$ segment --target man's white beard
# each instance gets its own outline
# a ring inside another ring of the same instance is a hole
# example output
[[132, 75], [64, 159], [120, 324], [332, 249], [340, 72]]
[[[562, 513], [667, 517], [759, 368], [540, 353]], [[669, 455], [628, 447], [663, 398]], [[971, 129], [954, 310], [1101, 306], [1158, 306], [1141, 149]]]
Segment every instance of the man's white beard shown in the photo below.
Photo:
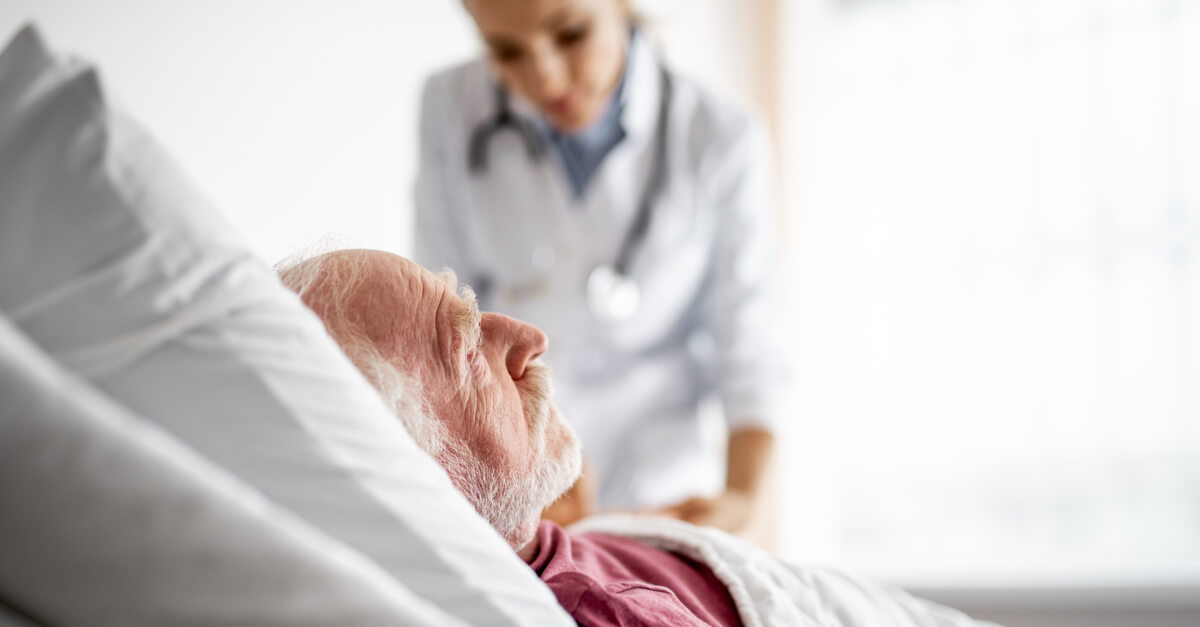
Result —
[[[514, 549], [519, 548], [531, 539], [542, 511], [570, 488], [581, 473], [582, 458], [580, 445], [576, 434], [555, 410], [551, 401], [553, 390], [548, 370], [539, 364], [531, 364], [525, 374], [525, 383], [529, 389], [523, 401], [525, 415], [529, 420], [530, 440], [535, 466], [527, 472], [504, 473], [490, 466], [459, 442], [447, 442], [437, 460], [445, 467], [453, 482], [475, 508], [505, 539]], [[556, 450], [546, 450], [553, 443]]]
[[458, 488], [479, 513], [515, 548], [522, 546], [531, 538], [542, 511], [570, 488], [581, 472], [581, 454], [577, 438], [568, 425], [561, 423], [567, 441], [551, 456], [545, 455], [544, 448], [532, 472], [507, 474], [489, 466], [461, 445], [452, 444], [446, 447], [439, 459]]

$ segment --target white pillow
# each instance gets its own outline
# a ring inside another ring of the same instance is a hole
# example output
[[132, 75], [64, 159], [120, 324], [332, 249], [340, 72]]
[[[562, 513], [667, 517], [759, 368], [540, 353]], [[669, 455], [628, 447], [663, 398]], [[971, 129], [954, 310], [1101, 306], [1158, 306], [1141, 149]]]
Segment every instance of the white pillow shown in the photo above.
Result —
[[442, 625], [453, 619], [415, 596], [367, 559], [277, 508], [151, 424], [136, 418], [81, 380], [64, 372], [0, 315], [0, 467], [0, 598], [27, 616], [50, 625], [253, 625], [306, 626], [392, 624]]
[[93, 68], [50, 55], [32, 28], [22, 30], [0, 57], [0, 310], [47, 353], [142, 417], [151, 420], [276, 503], [367, 556], [410, 589], [448, 613], [473, 624], [570, 624], [547, 588], [460, 496], [435, 462], [416, 447], [398, 421], [325, 333], [324, 329], [188, 183], [152, 139], [111, 105]]

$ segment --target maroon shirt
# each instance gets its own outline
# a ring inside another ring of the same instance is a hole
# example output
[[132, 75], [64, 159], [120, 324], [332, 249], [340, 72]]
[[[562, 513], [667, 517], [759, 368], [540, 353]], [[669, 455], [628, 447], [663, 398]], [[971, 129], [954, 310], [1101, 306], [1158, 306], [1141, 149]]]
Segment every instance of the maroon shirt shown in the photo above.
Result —
[[574, 534], [553, 523], [542, 521], [537, 534], [540, 545], [531, 565], [540, 578], [548, 585], [567, 612], [581, 625], [740, 625], [736, 607], [726, 588], [706, 566], [685, 557], [625, 538], [597, 533]]

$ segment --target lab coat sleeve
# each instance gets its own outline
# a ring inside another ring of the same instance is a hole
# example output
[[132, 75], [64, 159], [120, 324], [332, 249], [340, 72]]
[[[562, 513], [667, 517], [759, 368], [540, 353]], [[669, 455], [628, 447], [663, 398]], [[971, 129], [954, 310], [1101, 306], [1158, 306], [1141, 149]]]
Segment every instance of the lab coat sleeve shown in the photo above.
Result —
[[471, 261], [465, 222], [465, 199], [459, 196], [467, 173], [465, 165], [453, 162], [453, 155], [464, 155], [461, 149], [453, 149], [466, 141], [460, 124], [455, 124], [452, 116], [456, 109], [448, 75], [437, 75], [427, 81], [422, 93], [419, 134], [420, 141], [418, 171], [414, 191], [415, 231], [414, 261], [435, 272], [448, 268], [454, 270], [463, 281], [470, 281], [476, 271]]
[[770, 158], [767, 140], [760, 127], [747, 118], [741, 128], [721, 149], [708, 178], [710, 199], [719, 214], [712, 269], [699, 309], [700, 325], [712, 340], [713, 358], [712, 379], [720, 397], [731, 431], [755, 427], [774, 431], [779, 419], [780, 401], [785, 383], [783, 349], [778, 323], [779, 302], [775, 296], [775, 264], [772, 215]]

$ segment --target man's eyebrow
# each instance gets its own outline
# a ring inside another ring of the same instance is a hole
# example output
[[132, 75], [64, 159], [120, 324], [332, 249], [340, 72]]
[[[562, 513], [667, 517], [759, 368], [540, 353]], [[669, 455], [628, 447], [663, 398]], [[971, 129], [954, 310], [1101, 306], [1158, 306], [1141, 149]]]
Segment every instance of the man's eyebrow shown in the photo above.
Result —
[[469, 350], [473, 350], [479, 347], [482, 339], [481, 330], [481, 316], [478, 306], [477, 300], [473, 291], [469, 286], [464, 286], [458, 291], [463, 306], [455, 313], [454, 320], [455, 328], [463, 339], [465, 347]]
[[459, 287], [456, 274], [451, 270], [447, 269], [439, 273], [438, 277], [452, 293], [457, 292], [462, 305], [453, 315], [453, 327], [457, 335], [463, 339], [463, 343], [467, 350], [477, 349], [482, 339], [480, 326], [481, 316], [474, 291], [468, 286]]

